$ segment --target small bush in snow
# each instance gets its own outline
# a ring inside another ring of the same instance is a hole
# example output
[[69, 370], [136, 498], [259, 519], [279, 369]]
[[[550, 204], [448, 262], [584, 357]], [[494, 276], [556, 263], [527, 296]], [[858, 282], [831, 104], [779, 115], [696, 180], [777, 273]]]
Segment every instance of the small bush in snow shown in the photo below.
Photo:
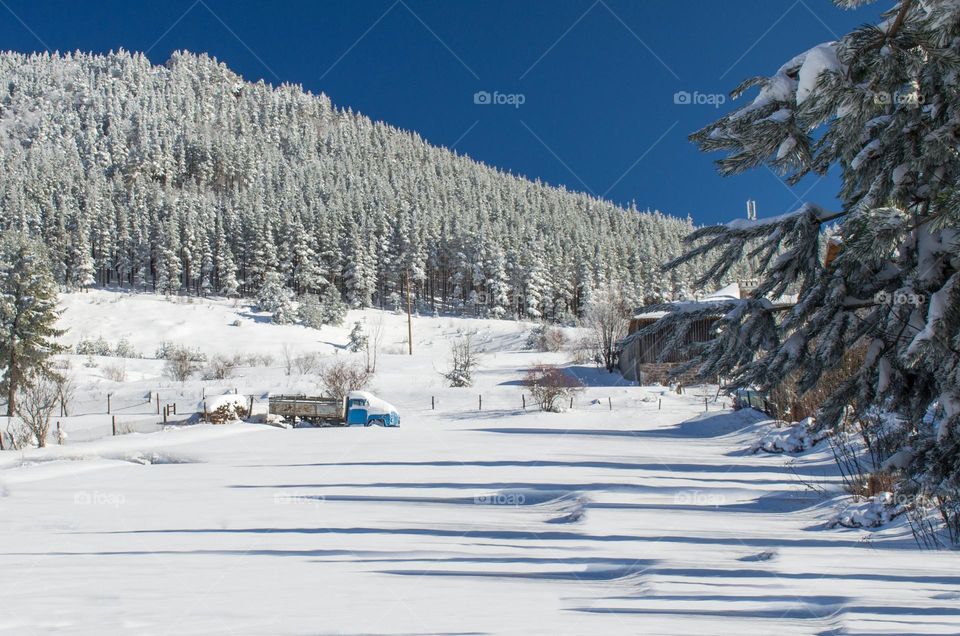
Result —
[[528, 335], [526, 345], [528, 349], [543, 352], [557, 352], [562, 350], [567, 344], [568, 340], [562, 329], [553, 325], [539, 325], [531, 330]]
[[235, 367], [238, 366], [238, 358], [218, 354], [211, 357], [209, 362], [203, 372], [203, 379], [210, 380], [220, 380], [232, 377]]
[[106, 379], [117, 383], [125, 382], [127, 378], [125, 364], [121, 362], [121, 363], [105, 365], [102, 369], [103, 374]]
[[364, 332], [361, 324], [359, 321], [354, 323], [354, 325], [349, 335], [349, 349], [354, 352], [358, 352], [366, 348], [368, 343], [368, 337]]
[[126, 338], [121, 338], [114, 349], [112, 354], [114, 357], [129, 358], [138, 358], [142, 356], [137, 352]]
[[469, 335], [454, 341], [451, 347], [451, 357], [450, 370], [444, 374], [451, 387], [467, 387], [473, 385], [472, 374], [473, 370], [478, 364], [477, 355]]
[[109, 356], [113, 355], [113, 351], [109, 343], [101, 336], [95, 340], [87, 339], [81, 339], [74, 348], [77, 355], [94, 356]]
[[174, 346], [166, 348], [165, 355], [164, 375], [173, 380], [180, 382], [184, 382], [190, 378], [200, 367], [200, 361], [196, 359], [195, 352], [183, 347], [178, 347]]
[[295, 357], [293, 360], [293, 366], [300, 375], [305, 375], [313, 373], [318, 369], [319, 358], [316, 353], [308, 353]]
[[793, 424], [779, 423], [783, 425], [766, 432], [751, 448], [751, 452], [784, 453], [790, 454], [803, 452], [811, 448], [830, 435], [827, 431], [816, 430], [813, 418], [808, 418], [802, 421]]
[[374, 374], [358, 361], [351, 361], [340, 359], [327, 364], [319, 372], [321, 383], [325, 391], [332, 397], [343, 400], [349, 391], [366, 389]]
[[[55, 407], [58, 403], [59, 395], [55, 379], [44, 374], [31, 379], [29, 383], [20, 386], [17, 393], [16, 413], [29, 433], [30, 444], [35, 444], [41, 448], [46, 446], [47, 437], [50, 429], [50, 421]], [[22, 430], [12, 435], [15, 443], [23, 444], [26, 440], [26, 432]]]
[[556, 412], [561, 412], [563, 408], [563, 401], [583, 390], [582, 384], [574, 378], [568, 375], [561, 369], [553, 365], [537, 365], [528, 371], [523, 384], [528, 387], [534, 399], [543, 411]]

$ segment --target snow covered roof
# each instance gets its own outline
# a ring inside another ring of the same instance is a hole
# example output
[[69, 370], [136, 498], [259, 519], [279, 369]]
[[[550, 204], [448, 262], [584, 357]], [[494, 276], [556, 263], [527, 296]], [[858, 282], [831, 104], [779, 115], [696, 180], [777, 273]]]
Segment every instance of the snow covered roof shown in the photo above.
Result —
[[[700, 304], [719, 301], [738, 300], [741, 298], [741, 291], [739, 283], [732, 283], [715, 291], [710, 294], [699, 299], [688, 302]], [[657, 320], [671, 313], [670, 311], [653, 311], [643, 312], [638, 310], [633, 317], [634, 319], [645, 320]], [[681, 309], [685, 303], [683, 301], [673, 304]]]

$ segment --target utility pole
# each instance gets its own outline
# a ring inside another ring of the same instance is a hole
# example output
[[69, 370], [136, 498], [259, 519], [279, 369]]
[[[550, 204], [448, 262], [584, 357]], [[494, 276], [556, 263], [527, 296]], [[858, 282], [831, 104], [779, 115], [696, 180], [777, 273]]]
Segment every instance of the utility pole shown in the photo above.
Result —
[[406, 274], [407, 302], [408, 324], [408, 345], [409, 355], [413, 356], [412, 333], [412, 305], [411, 292], [410, 273], [408, 269]]

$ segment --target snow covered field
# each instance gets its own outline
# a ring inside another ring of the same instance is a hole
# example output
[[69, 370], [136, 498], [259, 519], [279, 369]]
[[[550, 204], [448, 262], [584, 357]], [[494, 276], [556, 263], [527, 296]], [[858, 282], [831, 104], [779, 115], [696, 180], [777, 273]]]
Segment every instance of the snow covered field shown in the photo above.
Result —
[[[351, 313], [344, 327], [319, 330], [269, 324], [247, 307], [226, 302], [169, 303], [158, 297], [95, 292], [64, 296], [69, 340], [124, 337], [148, 357], [163, 340], [215, 352], [271, 353], [272, 366], [241, 368], [231, 380], [176, 383], [161, 378], [162, 361], [126, 360], [126, 383], [107, 380], [103, 369], [117, 360], [72, 358], [80, 386], [74, 417], [61, 418], [70, 437], [66, 446], [0, 455], [0, 633], [275, 634], [565, 634], [685, 634], [960, 633], [960, 575], [956, 553], [919, 552], [902, 521], [878, 532], [825, 527], [843, 500], [824, 498], [802, 484], [801, 479], [837, 491], [838, 479], [826, 448], [796, 458], [745, 452], [768, 425], [752, 410], [732, 413], [711, 400], [708, 414], [697, 389], [681, 396], [658, 387], [632, 387], [591, 369], [572, 369], [591, 384], [568, 413], [547, 414], [521, 409], [522, 372], [534, 362], [563, 362], [567, 355], [523, 351], [528, 324], [425, 316], [415, 320], [415, 356], [405, 356], [406, 317], [372, 311]], [[314, 375], [284, 374], [280, 348], [343, 356], [353, 320], [377, 321], [382, 316], [386, 326], [373, 392], [401, 408], [402, 428], [282, 429], [257, 424], [193, 425], [96, 439], [108, 424], [104, 397], [111, 392], [121, 423], [157, 424], [147, 393], [159, 390], [164, 404], [175, 400], [181, 413], [196, 407], [198, 395], [236, 390], [243, 395], [317, 388]], [[473, 331], [484, 350], [475, 388], [447, 389], [441, 377], [452, 336]]]

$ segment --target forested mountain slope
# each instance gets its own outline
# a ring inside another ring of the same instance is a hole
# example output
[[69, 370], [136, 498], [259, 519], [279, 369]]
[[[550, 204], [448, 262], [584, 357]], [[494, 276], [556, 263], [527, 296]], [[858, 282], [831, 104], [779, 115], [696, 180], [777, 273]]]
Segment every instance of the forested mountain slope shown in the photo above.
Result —
[[513, 176], [424, 142], [420, 137], [333, 106], [328, 96], [309, 94], [297, 86], [248, 83], [213, 58], [178, 52], [163, 66], [154, 66], [144, 55], [121, 52], [109, 55], [0, 53], [0, 227], [42, 235], [53, 254], [57, 278], [68, 288], [94, 284], [114, 284], [171, 293], [255, 293], [269, 271], [277, 271], [297, 294], [318, 292], [332, 282], [354, 306], [397, 303], [408, 273], [420, 302], [490, 315], [561, 319], [577, 314], [592, 290], [614, 284], [633, 302], [692, 293], [690, 282], [704, 263], [696, 261], [664, 277], [658, 264], [680, 252], [680, 241], [692, 228], [689, 220], [619, 208], [605, 201]]

